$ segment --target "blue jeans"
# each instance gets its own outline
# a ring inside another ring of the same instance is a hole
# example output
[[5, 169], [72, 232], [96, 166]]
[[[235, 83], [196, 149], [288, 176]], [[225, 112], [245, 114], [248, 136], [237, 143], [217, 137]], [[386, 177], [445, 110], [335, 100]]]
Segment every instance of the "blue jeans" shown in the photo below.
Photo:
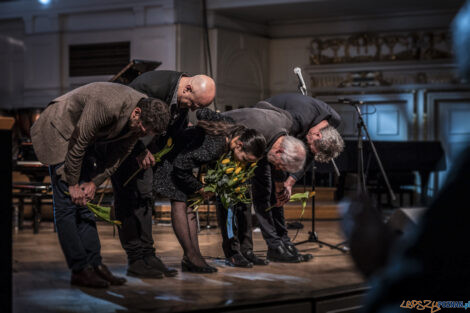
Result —
[[[53, 194], [54, 214], [55, 224], [60, 244], [69, 268], [75, 272], [80, 271], [88, 266], [96, 266], [101, 264], [102, 260], [100, 253], [101, 248], [94, 215], [86, 206], [80, 206], [73, 203], [70, 196], [65, 194], [68, 190], [68, 184], [57, 175], [56, 170], [64, 163], [60, 163], [49, 167]], [[89, 181], [86, 169], [82, 169], [81, 181]]]

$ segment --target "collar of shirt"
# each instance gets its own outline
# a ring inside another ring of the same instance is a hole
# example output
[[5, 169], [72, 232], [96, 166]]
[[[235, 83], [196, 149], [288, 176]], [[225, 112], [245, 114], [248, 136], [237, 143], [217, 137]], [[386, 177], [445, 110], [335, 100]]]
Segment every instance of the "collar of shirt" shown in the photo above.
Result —
[[176, 119], [179, 113], [178, 101], [177, 98], [178, 88], [181, 77], [180, 77], [177, 82], [176, 87], [169, 105], [170, 105], [170, 109], [171, 119], [174, 120]]

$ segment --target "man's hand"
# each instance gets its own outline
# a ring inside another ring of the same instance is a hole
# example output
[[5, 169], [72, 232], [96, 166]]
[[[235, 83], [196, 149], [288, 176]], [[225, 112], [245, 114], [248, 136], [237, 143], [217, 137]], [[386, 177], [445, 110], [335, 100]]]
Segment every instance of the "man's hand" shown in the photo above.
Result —
[[289, 201], [290, 197], [290, 195], [287, 189], [288, 188], [285, 188], [282, 182], [276, 182], [275, 184], [275, 188], [277, 203], [276, 201], [275, 207], [280, 207], [284, 205], [285, 203]]
[[87, 202], [85, 193], [82, 189], [77, 183], [76, 185], [70, 186], [69, 187], [69, 191], [72, 202], [78, 205], [82, 206], [86, 205], [86, 201]]
[[86, 182], [81, 184], [80, 187], [85, 194], [86, 201], [90, 201], [94, 198], [96, 190], [96, 186], [94, 182], [92, 181], [88, 182]]
[[147, 149], [145, 151], [138, 156], [137, 155], [136, 159], [140, 168], [146, 169], [155, 165], [155, 159], [151, 152]]
[[201, 187], [201, 189], [197, 191], [203, 198], [204, 200], [208, 200], [214, 196], [216, 194], [213, 192], [205, 192], [203, 187], [202, 189]]

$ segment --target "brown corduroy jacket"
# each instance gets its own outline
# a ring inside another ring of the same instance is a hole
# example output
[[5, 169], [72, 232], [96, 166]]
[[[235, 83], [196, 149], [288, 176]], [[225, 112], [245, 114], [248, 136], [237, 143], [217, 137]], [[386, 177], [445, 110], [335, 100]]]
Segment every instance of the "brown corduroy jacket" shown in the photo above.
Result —
[[135, 134], [128, 133], [121, 133], [126, 126], [132, 113], [140, 99], [148, 97], [144, 94], [124, 85], [106, 82], [96, 82], [79, 87], [53, 100], [42, 113], [31, 129], [31, 136], [34, 149], [39, 161], [48, 165], [55, 165], [64, 161], [64, 165], [58, 171], [62, 179], [71, 186], [77, 184], [79, 180], [84, 156], [88, 147], [95, 143], [113, 141], [112, 150], [107, 152], [106, 160], [101, 160], [106, 165], [104, 170], [91, 180], [98, 186], [110, 177], [131, 151], [138, 138]]

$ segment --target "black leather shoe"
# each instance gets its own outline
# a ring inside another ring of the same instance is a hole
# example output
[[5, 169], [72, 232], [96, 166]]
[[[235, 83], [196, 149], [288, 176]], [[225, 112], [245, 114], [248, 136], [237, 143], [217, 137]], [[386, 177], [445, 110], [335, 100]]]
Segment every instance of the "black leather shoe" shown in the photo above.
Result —
[[313, 255], [308, 253], [306, 254], [301, 254], [294, 244], [290, 243], [291, 244], [284, 244], [285, 248], [293, 255], [298, 257], [299, 258], [301, 262], [306, 262], [312, 259], [313, 259]]
[[128, 276], [132, 276], [142, 278], [152, 278], [159, 279], [164, 277], [163, 273], [147, 264], [143, 259], [138, 259], [140, 260], [135, 261], [128, 266], [127, 273]]
[[217, 271], [217, 269], [208, 265], [202, 267], [194, 264], [186, 257], [183, 257], [181, 264], [182, 266], [182, 271], [184, 272], [203, 273], [213, 273]]
[[103, 279], [96, 273], [92, 267], [87, 267], [80, 271], [76, 272], [72, 272], [71, 279], [71, 284], [79, 286], [95, 288], [107, 288], [110, 284], [109, 282]]
[[154, 255], [150, 255], [145, 257], [144, 258], [145, 263], [155, 269], [161, 272], [167, 277], [172, 277], [177, 276], [178, 272], [175, 268], [167, 267], [161, 260], [161, 259]]
[[243, 254], [246, 259], [251, 262], [255, 265], [268, 265], [269, 263], [269, 261], [258, 257], [254, 254], [252, 250], [249, 250], [244, 253]]
[[248, 260], [241, 254], [237, 253], [226, 259], [225, 262], [226, 265], [234, 267], [251, 268], [253, 267], [253, 263], [252, 263]]
[[292, 255], [282, 244], [274, 248], [268, 248], [267, 257], [270, 261], [278, 262], [291, 263], [300, 263], [301, 261], [299, 257]]

